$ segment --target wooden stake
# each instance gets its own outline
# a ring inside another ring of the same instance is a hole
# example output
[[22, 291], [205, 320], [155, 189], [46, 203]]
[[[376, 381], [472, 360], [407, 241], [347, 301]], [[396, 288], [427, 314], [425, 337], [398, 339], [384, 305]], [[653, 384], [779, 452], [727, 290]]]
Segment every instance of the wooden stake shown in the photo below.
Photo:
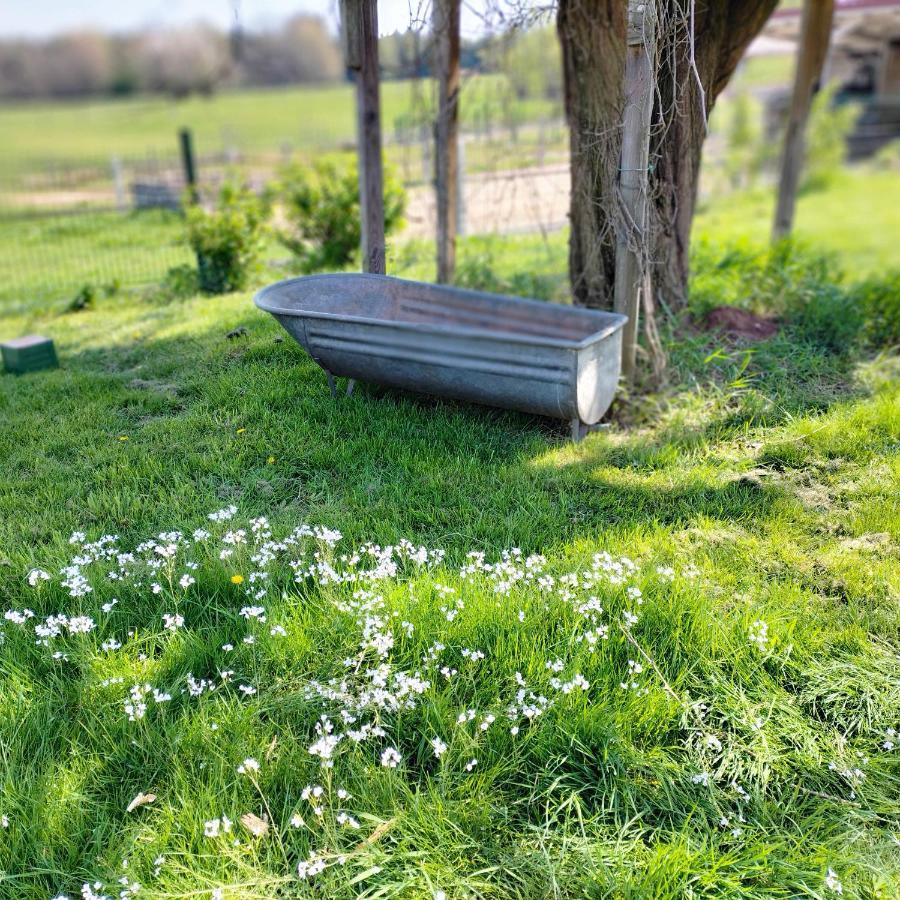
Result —
[[796, 197], [804, 155], [804, 134], [813, 96], [818, 86], [828, 50], [834, 9], [834, 0], [804, 0], [800, 41], [798, 49], [794, 85], [782, 159], [777, 202], [772, 235], [773, 241], [777, 241], [790, 234], [793, 222]]
[[361, 245], [362, 267], [365, 273], [385, 274], [385, 249], [379, 79], [377, 11], [376, 0], [342, 0], [341, 5], [345, 59], [347, 66], [353, 73], [357, 89], [357, 132], [361, 222]]
[[179, 132], [179, 142], [185, 185], [192, 203], [196, 203], [198, 199], [197, 179], [192, 131], [188, 128], [182, 128]]
[[461, 0], [433, 0], [433, 26], [438, 84], [438, 106], [435, 135], [437, 230], [437, 281], [443, 283], [452, 281], [455, 269], [459, 195], [458, 170], [459, 163], [458, 108], [460, 81], [460, 12]]
[[656, 0], [629, 0], [625, 76], [625, 100], [623, 138], [619, 180], [621, 199], [617, 240], [614, 304], [615, 311], [627, 315], [629, 320], [623, 330], [622, 371], [627, 381], [632, 381], [634, 373], [642, 292], [651, 290], [647, 263], [649, 256], [649, 240], [648, 181], [650, 126], [654, 95], [655, 76]]

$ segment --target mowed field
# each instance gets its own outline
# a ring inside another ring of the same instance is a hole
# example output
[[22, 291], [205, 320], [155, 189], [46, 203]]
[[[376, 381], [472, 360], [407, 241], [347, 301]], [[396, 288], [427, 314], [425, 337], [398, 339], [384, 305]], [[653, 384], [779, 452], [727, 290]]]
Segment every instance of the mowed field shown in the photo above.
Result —
[[[215, 153], [227, 148], [245, 152], [279, 153], [285, 147], [304, 151], [338, 147], [355, 141], [355, 87], [349, 83], [277, 89], [226, 91], [207, 98], [195, 97], [177, 102], [163, 96], [63, 103], [0, 104], [0, 165], [7, 173], [22, 172], [39, 163], [63, 160], [108, 161], [113, 154], [125, 157], [176, 150], [176, 132], [184, 126], [193, 129], [198, 153]], [[496, 128], [513, 118], [522, 123], [559, 115], [559, 106], [545, 100], [510, 100], [509, 88], [502, 76], [466, 77], [460, 106], [464, 124], [473, 124], [488, 115]], [[433, 93], [431, 82], [386, 81], [381, 88], [383, 130], [387, 138], [414, 119], [428, 119]]]
[[[0, 103], [0, 175], [18, 175], [47, 163], [80, 161], [107, 164], [111, 156], [137, 157], [152, 153], [175, 153], [177, 131], [184, 126], [193, 129], [198, 153], [217, 153], [226, 148], [246, 153], [279, 153], [286, 148], [301, 151], [314, 151], [353, 143], [355, 136], [355, 88], [349, 83], [220, 92], [212, 96], [174, 100], [162, 96], [68, 102]], [[464, 128], [481, 132], [562, 119], [562, 99], [516, 98], [505, 75], [466, 74], [463, 81], [459, 110]], [[433, 109], [435, 90], [432, 81], [384, 81], [381, 86], [382, 124], [386, 140], [413, 122], [427, 123]], [[753, 58], [743, 62], [729, 88], [731, 92], [760, 90], [789, 84], [791, 61], [787, 56]], [[724, 115], [719, 111], [711, 125], [720, 129]], [[508, 160], [515, 161], [515, 147], [509, 147]]]

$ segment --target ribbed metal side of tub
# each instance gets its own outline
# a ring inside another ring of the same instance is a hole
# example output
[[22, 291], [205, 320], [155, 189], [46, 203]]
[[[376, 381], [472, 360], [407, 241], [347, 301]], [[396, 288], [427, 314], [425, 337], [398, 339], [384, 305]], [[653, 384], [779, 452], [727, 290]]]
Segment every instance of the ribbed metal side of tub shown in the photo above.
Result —
[[460, 399], [564, 419], [577, 417], [578, 352], [572, 349], [506, 341], [502, 337], [459, 335], [424, 330], [410, 331], [399, 329], [392, 322], [373, 323], [306, 317], [300, 314], [276, 316], [281, 323], [324, 369], [336, 376], [374, 382], [408, 390]]
[[537, 301], [366, 274], [334, 274], [291, 279], [269, 286], [256, 296], [256, 305], [272, 314], [330, 376], [343, 377], [569, 420], [574, 430], [598, 422], [613, 400], [619, 374], [623, 317], [611, 313], [558, 306]]

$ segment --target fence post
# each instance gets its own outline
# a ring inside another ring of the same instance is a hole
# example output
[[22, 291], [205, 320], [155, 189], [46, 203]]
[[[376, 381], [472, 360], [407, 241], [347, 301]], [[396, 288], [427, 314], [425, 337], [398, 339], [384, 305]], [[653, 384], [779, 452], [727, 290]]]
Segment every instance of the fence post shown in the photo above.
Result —
[[192, 202], [197, 202], [198, 198], [197, 181], [192, 131], [187, 128], [182, 128], [179, 132], [179, 139], [184, 180]]
[[346, 65], [354, 72], [357, 90], [357, 131], [361, 224], [361, 243], [363, 272], [385, 274], [385, 251], [382, 154], [380, 107], [377, 12], [376, 0], [341, 0], [341, 13]]
[[121, 160], [118, 156], [111, 157], [111, 169], [117, 209], [121, 212], [125, 212], [127, 208], [125, 189], [123, 168]]
[[614, 310], [629, 317], [623, 330], [622, 372], [627, 381], [633, 380], [642, 293], [651, 289], [647, 264], [649, 252], [648, 211], [648, 177], [650, 124], [654, 93], [655, 74], [656, 0], [628, 0], [628, 31], [626, 53], [624, 127], [619, 179], [621, 201], [618, 212], [621, 221], [616, 223], [617, 239], [614, 297]]

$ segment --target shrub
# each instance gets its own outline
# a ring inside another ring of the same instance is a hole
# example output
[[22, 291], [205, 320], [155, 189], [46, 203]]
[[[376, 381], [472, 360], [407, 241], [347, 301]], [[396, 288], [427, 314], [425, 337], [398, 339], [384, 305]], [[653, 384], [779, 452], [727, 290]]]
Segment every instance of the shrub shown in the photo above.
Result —
[[725, 135], [726, 147], [724, 158], [725, 169], [733, 189], [752, 186], [755, 182], [765, 160], [768, 145], [760, 141], [759, 113], [747, 91], [742, 91], [735, 97], [730, 109], [730, 118]]
[[207, 293], [218, 294], [242, 289], [246, 286], [261, 257], [267, 212], [266, 204], [248, 189], [234, 184], [225, 184], [221, 189], [215, 208], [207, 211], [201, 205], [190, 205], [187, 210], [187, 228], [188, 242], [196, 254], [199, 288]]
[[458, 262], [454, 279], [455, 285], [468, 289], [520, 296], [534, 299], [553, 300], [556, 293], [557, 279], [528, 272], [516, 272], [511, 277], [506, 277], [497, 272], [494, 256], [488, 251], [469, 254]]
[[813, 102], [806, 134], [805, 169], [802, 187], [804, 191], [816, 191], [825, 189], [840, 175], [845, 161], [847, 141], [855, 126], [860, 110], [853, 104], [835, 105], [834, 98], [837, 86], [833, 84], [819, 92]]
[[723, 247], [704, 242], [696, 244], [692, 257], [690, 309], [695, 318], [703, 318], [715, 306], [732, 306], [778, 317], [793, 330], [796, 336], [831, 353], [847, 353], [862, 340], [871, 347], [891, 347], [900, 345], [900, 269], [850, 285], [845, 284], [842, 275], [830, 258], [790, 241], [772, 247], [758, 248], [744, 243]]
[[695, 316], [702, 317], [717, 306], [733, 306], [761, 314], [785, 316], [789, 310], [805, 304], [825, 285], [831, 286], [840, 282], [842, 276], [831, 258], [791, 241], [784, 241], [773, 247], [761, 247], [746, 243], [739, 243], [723, 246], [701, 241], [692, 250], [692, 273], [690, 289], [690, 309]]
[[793, 296], [785, 317], [788, 323], [803, 340], [834, 354], [845, 354], [853, 349], [859, 337], [863, 324], [863, 314], [858, 305], [854, 303], [848, 292], [837, 284], [820, 282]]
[[200, 289], [198, 271], [194, 266], [184, 264], [169, 268], [160, 282], [149, 289], [145, 296], [149, 299], [158, 302], [165, 303], [177, 300], [184, 300], [198, 293]]
[[880, 149], [871, 162], [871, 167], [877, 171], [900, 172], [900, 139], [895, 139]]
[[80, 311], [93, 308], [95, 304], [98, 294], [97, 288], [91, 284], [84, 284], [77, 292], [68, 304], [68, 311]]
[[900, 270], [894, 270], [880, 277], [872, 277], [854, 286], [850, 298], [851, 304], [858, 309], [864, 323], [863, 334], [867, 343], [875, 347], [895, 347], [900, 345]]
[[[357, 254], [361, 236], [361, 221], [357, 167], [355, 161], [325, 158], [308, 165], [293, 163], [284, 168], [273, 192], [281, 199], [288, 228], [278, 232], [278, 240], [296, 256], [301, 271], [308, 273], [324, 270], [339, 270], [347, 267]], [[401, 226], [406, 204], [405, 191], [391, 171], [386, 169], [384, 175], [385, 234], [389, 235]]]

